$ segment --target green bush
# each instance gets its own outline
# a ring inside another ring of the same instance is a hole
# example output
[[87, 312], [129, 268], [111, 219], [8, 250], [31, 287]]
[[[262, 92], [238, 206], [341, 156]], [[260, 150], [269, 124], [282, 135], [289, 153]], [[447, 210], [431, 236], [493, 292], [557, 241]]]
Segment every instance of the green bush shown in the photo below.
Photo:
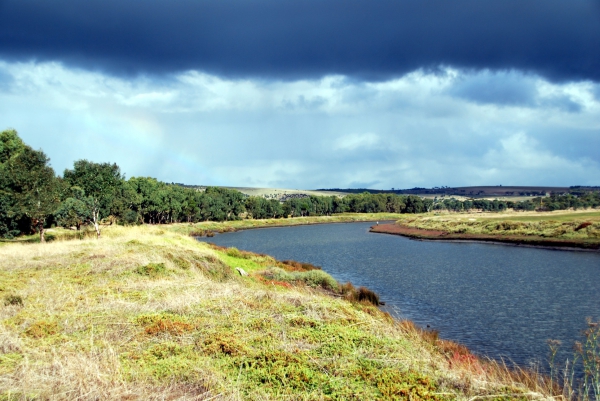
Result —
[[228, 256], [237, 258], [241, 258], [243, 257], [241, 252], [236, 248], [234, 247], [229, 247], [226, 252]]
[[294, 283], [303, 283], [308, 286], [313, 287], [321, 287], [327, 289], [334, 290], [338, 290], [338, 284], [336, 280], [324, 271], [320, 270], [313, 270], [301, 272], [289, 272], [277, 267], [273, 267], [262, 274], [266, 277], [273, 280]]
[[300, 272], [296, 273], [303, 282], [307, 285], [314, 287], [321, 287], [332, 290], [338, 290], [338, 284], [336, 280], [324, 271], [320, 270], [311, 270], [306, 272]]

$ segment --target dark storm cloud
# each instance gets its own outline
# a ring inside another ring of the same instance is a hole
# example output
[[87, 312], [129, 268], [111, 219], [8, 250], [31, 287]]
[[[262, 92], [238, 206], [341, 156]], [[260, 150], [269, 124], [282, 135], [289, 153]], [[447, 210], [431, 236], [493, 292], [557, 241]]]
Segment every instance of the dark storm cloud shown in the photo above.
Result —
[[0, 57], [11, 60], [58, 60], [74, 66], [104, 70], [115, 74], [166, 73], [194, 69], [231, 77], [254, 77], [290, 79], [340, 74], [366, 79], [385, 79], [421, 68], [434, 70], [442, 64], [466, 69], [517, 70], [531, 71], [553, 80], [600, 80], [600, 6], [597, 0], [508, 0], [490, 1], [472, 0], [382, 1], [360, 0], [176, 0], [172, 1], [90, 0], [0, 0]]

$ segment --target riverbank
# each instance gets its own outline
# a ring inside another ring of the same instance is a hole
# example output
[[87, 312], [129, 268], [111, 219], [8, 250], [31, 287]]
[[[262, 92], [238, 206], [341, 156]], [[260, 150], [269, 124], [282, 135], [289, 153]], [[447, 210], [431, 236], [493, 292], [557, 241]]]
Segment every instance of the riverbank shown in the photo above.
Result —
[[[263, 219], [258, 220], [250, 219], [235, 220], [220, 222], [210, 221], [188, 224], [184, 223], [164, 225], [148, 225], [148, 227], [158, 227], [182, 234], [194, 236], [211, 236], [218, 233], [232, 232], [241, 230], [276, 227], [284, 227], [302, 225], [344, 223], [360, 222], [393, 221], [403, 217], [397, 213], [343, 213], [330, 216], [311, 216], [291, 218]], [[46, 240], [50, 242], [57, 241], [96, 238], [96, 233], [91, 226], [83, 226], [81, 230], [69, 230], [61, 228], [46, 229]], [[39, 243], [39, 234], [21, 236], [14, 239], [0, 239], [0, 246], [14, 243], [27, 244]], [[101, 229], [111, 227], [111, 225], [101, 225]], [[110, 230], [107, 235], [111, 235]]]
[[[369, 303], [346, 300], [343, 288], [325, 273], [231, 248], [221, 250], [187, 236], [185, 224], [172, 226], [106, 227], [100, 240], [58, 241], [45, 244], [7, 244], [0, 249], [0, 296], [0, 393], [4, 399], [196, 399], [200, 400], [277, 399], [311, 400], [318, 399], [417, 399], [430, 400], [459, 399], [542, 399], [548, 392], [536, 375], [512, 372], [492, 362], [480, 361], [460, 345], [437, 339], [435, 333], [423, 332], [409, 322], [397, 322]], [[235, 268], [241, 268], [249, 275], [241, 276]]]
[[487, 214], [459, 214], [404, 216], [393, 224], [383, 224], [372, 227], [371, 232], [399, 235], [415, 239], [426, 240], [461, 241], [477, 241], [558, 249], [600, 251], [600, 211], [585, 211], [583, 212], [542, 213], [528, 214], [521, 213]]
[[237, 220], [221, 222], [203, 222], [191, 224], [181, 224], [171, 225], [170, 229], [176, 232], [194, 236], [203, 236], [218, 233], [232, 232], [242, 230], [277, 227], [284, 227], [306, 225], [344, 223], [367, 222], [390, 221], [394, 221], [402, 217], [402, 214], [396, 213], [343, 213], [330, 216], [311, 216], [290, 218], [272, 219], [263, 219], [257, 220], [251, 219]]

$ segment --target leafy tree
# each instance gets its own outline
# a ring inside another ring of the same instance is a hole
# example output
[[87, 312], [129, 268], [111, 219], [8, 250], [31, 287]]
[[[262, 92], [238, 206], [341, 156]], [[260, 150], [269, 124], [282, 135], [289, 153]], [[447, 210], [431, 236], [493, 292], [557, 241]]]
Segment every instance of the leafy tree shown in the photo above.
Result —
[[64, 179], [72, 186], [77, 186], [83, 189], [85, 196], [83, 200], [87, 207], [97, 234], [97, 239], [101, 235], [99, 225], [100, 220], [108, 216], [110, 212], [111, 205], [124, 181], [119, 168], [116, 164], [104, 163], [96, 163], [85, 160], [79, 160], [74, 163], [73, 170], [65, 170], [64, 175]]
[[266, 213], [269, 218], [281, 218], [283, 215], [283, 208], [281, 202], [275, 199], [271, 199], [267, 201], [266, 206]]
[[18, 154], [14, 155], [3, 164], [2, 170], [3, 182], [0, 186], [10, 193], [9, 208], [9, 217], [27, 217], [33, 226], [38, 228], [41, 242], [45, 242], [44, 226], [49, 215], [53, 213], [59, 204], [59, 186], [54, 171], [49, 165], [49, 158], [41, 151], [36, 151], [26, 145]]
[[60, 226], [67, 227], [76, 227], [78, 231], [82, 224], [87, 221], [92, 220], [83, 189], [76, 187], [72, 187], [72, 196], [64, 200], [54, 214], [54, 216]]
[[256, 196], [251, 196], [246, 199], [245, 204], [245, 208], [248, 214], [248, 217], [255, 219], [263, 219], [267, 217], [267, 200], [262, 197]]
[[6, 163], [22, 151], [26, 145], [19, 137], [16, 131], [11, 129], [0, 132], [0, 237], [11, 238], [19, 233], [18, 224], [17, 220], [14, 215], [12, 209], [13, 198], [9, 183], [8, 171], [6, 169]]

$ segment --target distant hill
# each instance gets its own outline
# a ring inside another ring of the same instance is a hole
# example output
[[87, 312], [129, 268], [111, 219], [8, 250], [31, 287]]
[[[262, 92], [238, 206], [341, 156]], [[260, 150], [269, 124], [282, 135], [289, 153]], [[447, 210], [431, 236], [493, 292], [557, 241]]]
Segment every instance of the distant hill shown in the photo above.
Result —
[[342, 189], [338, 188], [326, 189], [321, 189], [318, 191], [330, 191], [348, 193], [360, 193], [364, 192], [375, 193], [390, 193], [401, 194], [424, 195], [437, 195], [473, 197], [494, 197], [545, 196], [551, 193], [561, 194], [592, 191], [599, 191], [600, 187], [573, 186], [569, 187], [529, 186], [469, 186], [467, 187], [444, 187], [422, 188], [417, 187], [409, 189], [393, 189], [389, 190], [367, 189]]
[[[574, 194], [591, 191], [600, 191], [600, 186], [581, 186], [561, 187], [539, 186], [470, 186], [466, 187], [444, 187], [422, 188], [417, 187], [409, 189], [392, 189], [388, 190], [378, 189], [352, 188], [345, 189], [337, 188], [309, 190], [297, 189], [264, 188], [242, 187], [223, 187], [237, 190], [249, 196], [260, 196], [269, 199], [284, 201], [289, 198], [314, 195], [329, 196], [343, 196], [352, 193], [389, 193], [409, 195], [416, 195], [429, 197], [438, 196], [457, 196], [469, 198], [521, 197], [538, 196], [545, 196], [552, 193], [559, 194], [570, 193]], [[203, 185], [187, 185], [179, 183], [171, 183], [175, 185], [179, 185], [190, 188], [196, 188], [202, 191], [207, 187]]]
[[[284, 201], [291, 198], [301, 198], [313, 195], [320, 196], [337, 196], [342, 197], [348, 194], [345, 192], [314, 190], [293, 189], [271, 188], [245, 187], [222, 187], [224, 188], [236, 190], [248, 196], [257, 196], [269, 199], [276, 199], [280, 201]], [[201, 191], [205, 190], [207, 186], [199, 185], [189, 185], [174, 183], [174, 185], [179, 185], [191, 188], [195, 188]]]

